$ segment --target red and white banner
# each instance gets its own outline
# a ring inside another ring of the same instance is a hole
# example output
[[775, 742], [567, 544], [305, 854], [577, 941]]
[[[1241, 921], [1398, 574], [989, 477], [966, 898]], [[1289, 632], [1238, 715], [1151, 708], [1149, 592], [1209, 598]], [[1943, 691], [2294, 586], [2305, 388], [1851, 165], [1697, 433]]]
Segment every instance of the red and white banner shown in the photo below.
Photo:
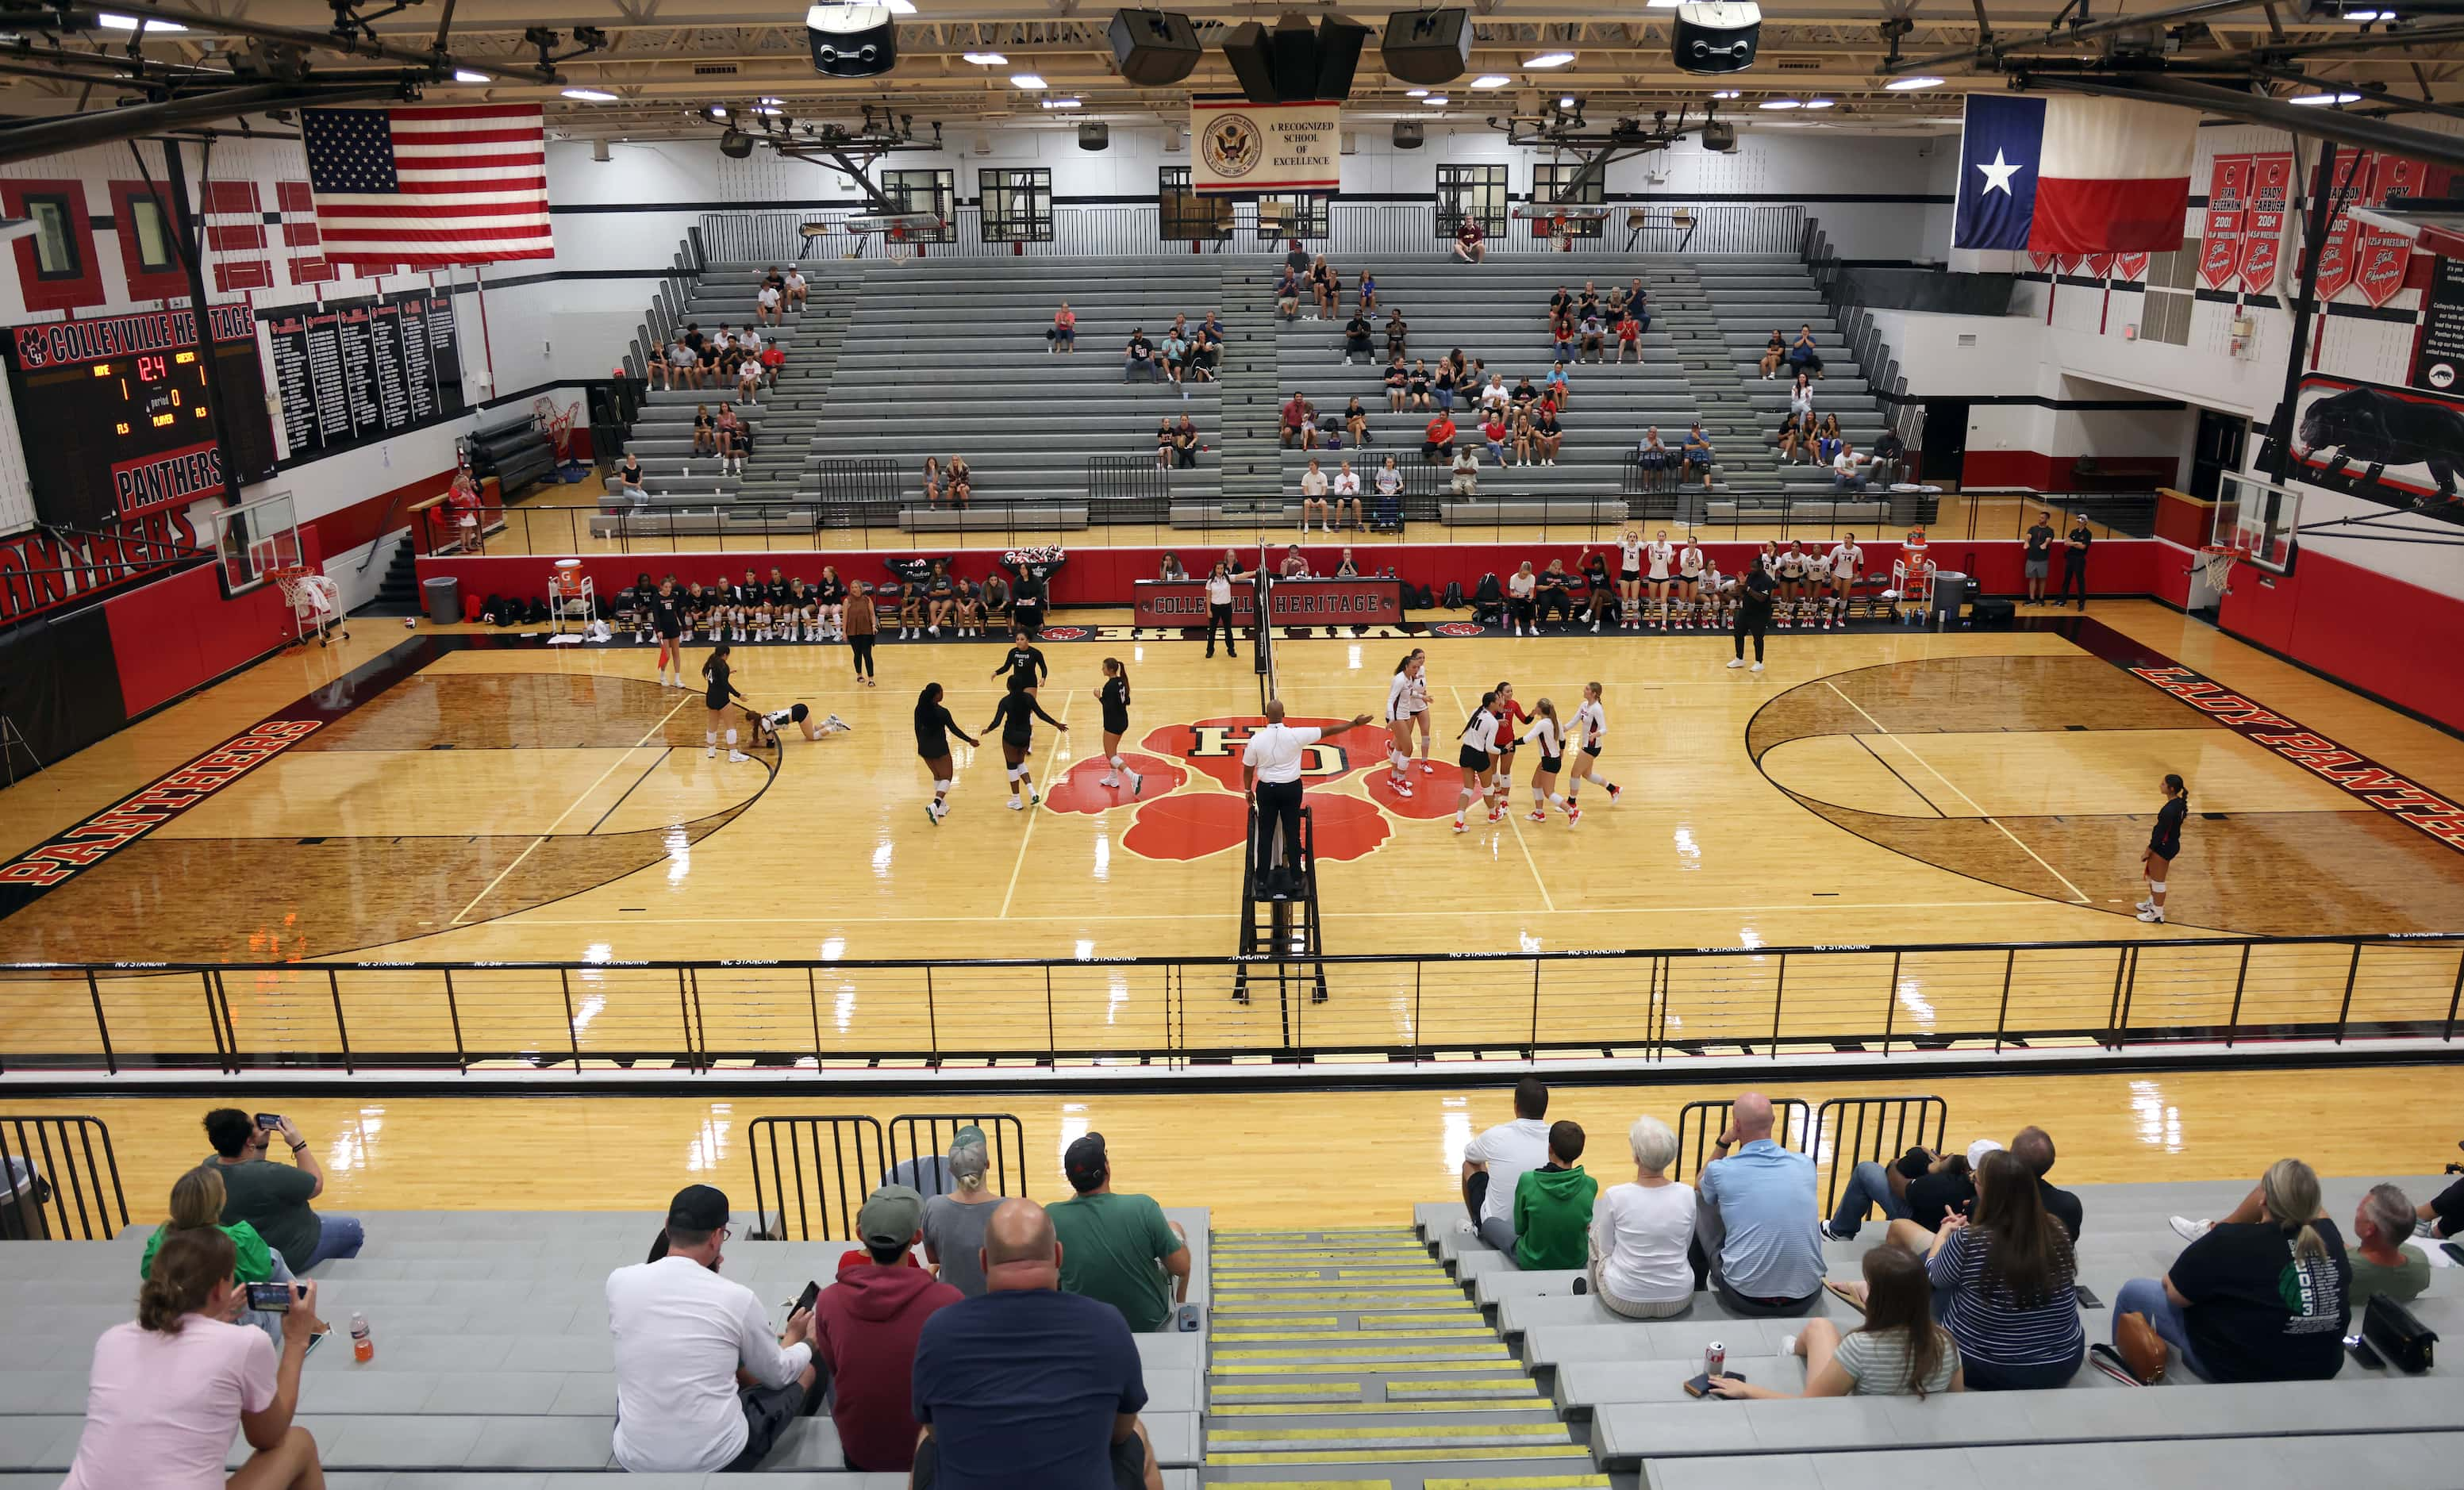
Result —
[[[2359, 224], [2352, 252], [2352, 284], [2373, 307], [2384, 307], [2403, 289], [2411, 260], [2412, 241], [2408, 236]], [[2357, 204], [2373, 208], [2383, 206], [2391, 196], [2417, 197], [2430, 194], [2431, 170], [2423, 163], [2412, 159], [2380, 154], [2372, 158], [2366, 191], [2356, 195]]]
[[2199, 274], [2202, 283], [2211, 289], [2223, 290], [2238, 273], [2247, 223], [2254, 156], [2219, 156], [2212, 162], [2211, 187], [2205, 211]]
[[2289, 207], [2293, 159], [2289, 152], [2253, 156], [2248, 211], [2240, 243], [2238, 272], [2241, 292], [2253, 295], [2274, 294], [2280, 268], [2280, 248]]
[[[1361, 577], [1350, 579], [1277, 580], [1270, 588], [1271, 622], [1278, 625], [1394, 624], [1402, 621], [1401, 581], [1388, 577]], [[1209, 622], [1204, 581], [1139, 581], [1134, 587], [1133, 625], [1143, 627], [1201, 626]], [[1244, 583], [1233, 588], [1233, 616], [1237, 624], [1255, 623], [1255, 587]]]
[[2091, 278], [2107, 279], [2111, 277], [2118, 255], [2108, 252], [2089, 255], [2086, 260], [2086, 267]]
[[1240, 99], [1199, 99], [1191, 101], [1191, 187], [1199, 194], [1243, 194], [1298, 189], [1332, 190], [1339, 186], [1340, 104], [1332, 101], [1259, 104]]
[[2115, 265], [2120, 278], [2130, 281], [2144, 281], [2152, 256], [2146, 252], [2119, 253], [2115, 258]]
[[2033, 271], [2039, 274], [2053, 274], [2057, 272], [2058, 257], [2055, 254], [2031, 251], [2028, 256]]

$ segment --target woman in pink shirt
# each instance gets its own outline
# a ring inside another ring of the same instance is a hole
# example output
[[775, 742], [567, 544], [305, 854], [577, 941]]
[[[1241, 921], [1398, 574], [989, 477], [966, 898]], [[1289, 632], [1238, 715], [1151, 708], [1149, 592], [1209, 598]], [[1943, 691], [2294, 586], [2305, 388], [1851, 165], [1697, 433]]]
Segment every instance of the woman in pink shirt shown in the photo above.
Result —
[[[83, 1433], [63, 1490], [318, 1490], [325, 1484], [313, 1436], [293, 1423], [301, 1369], [310, 1342], [326, 1327], [315, 1313], [316, 1283], [296, 1282], [279, 1357], [264, 1331], [231, 1322], [248, 1301], [233, 1278], [236, 1256], [231, 1238], [217, 1228], [178, 1232], [163, 1243], [139, 1296], [138, 1320], [105, 1330], [95, 1348]], [[234, 1473], [224, 1470], [234, 1426], [256, 1452]]]

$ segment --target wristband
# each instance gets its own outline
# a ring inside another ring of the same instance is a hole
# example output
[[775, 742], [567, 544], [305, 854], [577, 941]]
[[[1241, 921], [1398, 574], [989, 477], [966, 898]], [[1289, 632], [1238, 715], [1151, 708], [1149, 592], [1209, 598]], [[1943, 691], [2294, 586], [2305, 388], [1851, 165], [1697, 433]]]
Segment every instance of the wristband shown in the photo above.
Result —
[[295, 1153], [298, 1153], [306, 1150], [309, 1146], [305, 1142], [290, 1145], [291, 1150]]

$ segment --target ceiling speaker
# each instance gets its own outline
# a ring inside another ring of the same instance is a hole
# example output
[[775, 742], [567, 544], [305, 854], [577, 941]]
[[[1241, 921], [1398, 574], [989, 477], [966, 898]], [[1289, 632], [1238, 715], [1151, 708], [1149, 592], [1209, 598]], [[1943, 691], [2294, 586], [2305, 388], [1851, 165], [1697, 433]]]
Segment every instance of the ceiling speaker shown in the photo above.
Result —
[[1452, 81], [1466, 70], [1474, 33], [1468, 13], [1462, 10], [1394, 11], [1389, 17], [1381, 43], [1381, 56], [1387, 72], [1395, 78], [1417, 85], [1432, 86]]
[[1347, 100], [1353, 83], [1358, 60], [1370, 33], [1369, 28], [1331, 12], [1319, 18], [1316, 34], [1316, 77], [1310, 99], [1323, 101]]
[[1124, 10], [1116, 12], [1109, 28], [1109, 38], [1123, 78], [1139, 88], [1167, 86], [1183, 81], [1196, 68], [1203, 54], [1190, 18], [1181, 13], [1149, 10]]
[[719, 145], [720, 152], [728, 158], [740, 160], [748, 158], [753, 151], [754, 142], [751, 137], [737, 129], [731, 127], [723, 133]]
[[1226, 36], [1222, 48], [1227, 62], [1232, 69], [1244, 98], [1252, 103], [1274, 103], [1282, 100], [1275, 87], [1269, 65], [1269, 44], [1265, 28], [1253, 21], [1242, 24]]
[[1078, 144], [1081, 149], [1092, 152], [1105, 150], [1109, 143], [1109, 125], [1096, 121], [1080, 124], [1078, 132]]
[[891, 13], [885, 5], [816, 4], [809, 9], [806, 19], [812, 57], [817, 71], [826, 77], [855, 78], [884, 76], [892, 71], [896, 62], [896, 31]]
[[1761, 21], [1759, 7], [1750, 0], [1693, 0], [1677, 8], [1672, 28], [1672, 60], [1680, 70], [1693, 74], [1725, 74], [1745, 71], [1754, 63]]
[[1397, 149], [1418, 149], [1424, 143], [1423, 127], [1419, 122], [1396, 122], [1393, 127], [1392, 143]]
[[1254, 103], [1344, 100], [1349, 95], [1369, 29], [1331, 12], [1312, 27], [1307, 16], [1294, 11], [1281, 16], [1271, 31], [1258, 22], [1245, 23], [1226, 36], [1222, 49], [1246, 99]]

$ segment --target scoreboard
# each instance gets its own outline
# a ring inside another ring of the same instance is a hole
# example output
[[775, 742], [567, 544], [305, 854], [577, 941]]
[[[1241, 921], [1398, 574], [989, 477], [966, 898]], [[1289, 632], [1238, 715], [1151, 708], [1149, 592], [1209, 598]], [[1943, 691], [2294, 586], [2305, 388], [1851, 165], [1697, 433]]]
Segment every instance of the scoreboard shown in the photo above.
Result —
[[[244, 306], [209, 306], [211, 362], [197, 345], [194, 316], [189, 310], [158, 311], [14, 327], [6, 334], [5, 347], [14, 408], [37, 515], [46, 523], [104, 530], [126, 516], [219, 493], [228, 462], [240, 480], [261, 480], [276, 464], [253, 314]], [[218, 446], [206, 395], [209, 368], [222, 393], [231, 444]]]

